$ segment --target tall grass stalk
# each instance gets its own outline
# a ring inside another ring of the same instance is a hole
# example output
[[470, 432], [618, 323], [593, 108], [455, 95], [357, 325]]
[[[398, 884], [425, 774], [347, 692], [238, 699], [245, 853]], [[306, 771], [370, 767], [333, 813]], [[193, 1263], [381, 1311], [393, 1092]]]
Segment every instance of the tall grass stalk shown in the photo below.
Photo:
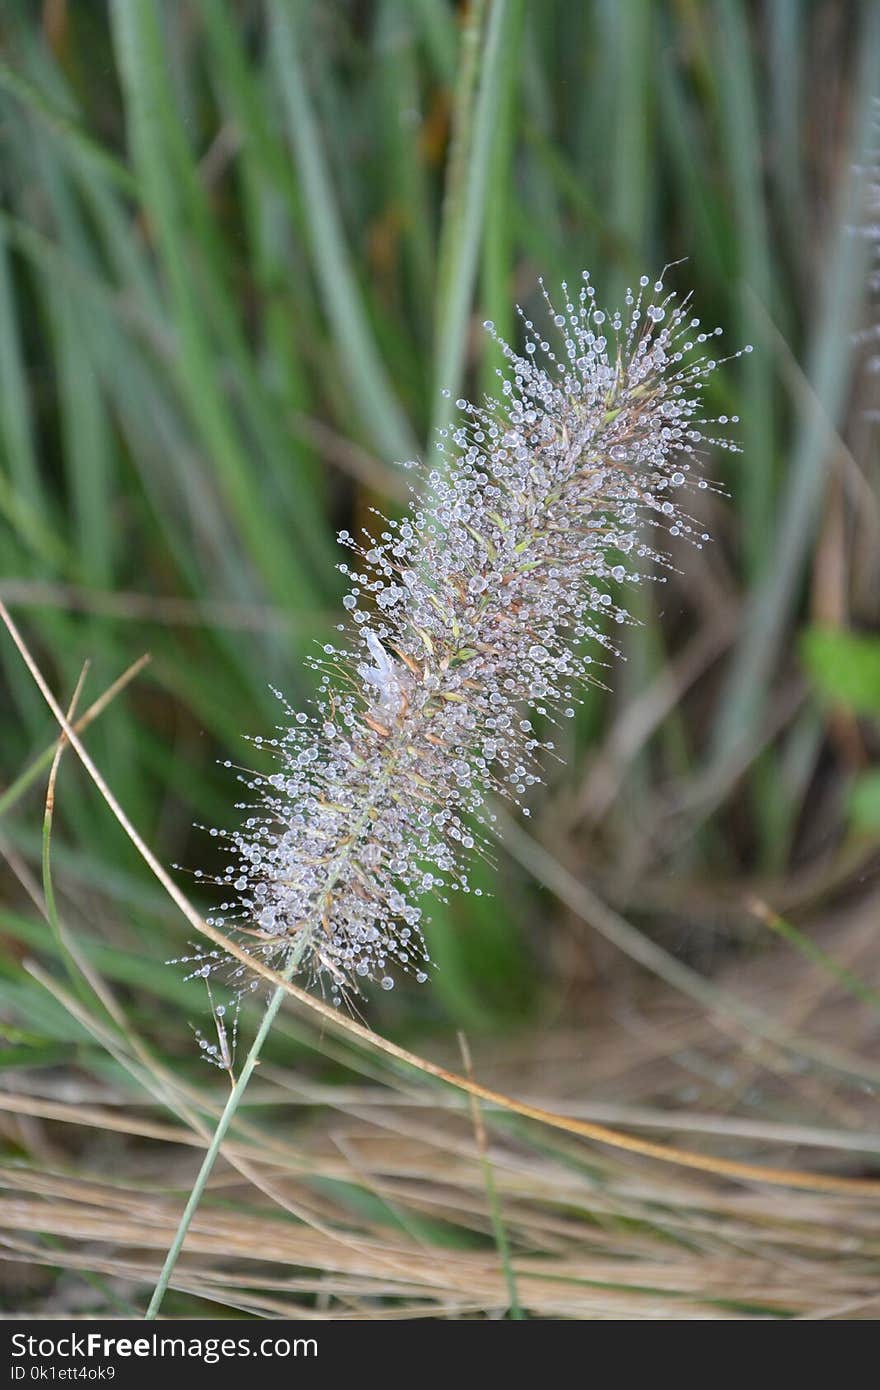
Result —
[[[483, 20], [483, 5], [475, 5], [466, 30], [466, 61], [462, 62], [455, 111], [456, 118], [444, 200], [437, 280], [434, 379], [436, 391], [431, 440], [448, 424], [453, 413], [449, 403], [460, 392], [464, 371], [472, 298], [477, 269], [483, 221], [492, 175], [491, 158], [499, 108], [505, 90], [513, 81], [517, 51], [515, 40], [521, 28], [522, 0], [489, 0], [487, 17]], [[481, 43], [479, 27], [485, 21], [486, 37]]]
[[[251, 955], [278, 966], [284, 982], [300, 971], [325, 982], [335, 1003], [347, 1002], [366, 980], [393, 988], [392, 965], [425, 982], [430, 959], [422, 927], [424, 895], [470, 890], [467, 861], [494, 824], [490, 793], [522, 805], [554, 743], [538, 729], [571, 715], [594, 659], [581, 649], [586, 638], [612, 649], [598, 615], [627, 619], [609, 589], [663, 560], [652, 543], [651, 526], [703, 543], [676, 494], [704, 486], [696, 475], [707, 420], [701, 389], [717, 365], [705, 345], [714, 339], [660, 281], [626, 292], [626, 312], [601, 310], [586, 272], [576, 291], [562, 285], [561, 313], [547, 300], [555, 346], [527, 319], [524, 355], [500, 343], [509, 368], [500, 397], [482, 407], [456, 402], [461, 421], [446, 446], [443, 467], [433, 470], [400, 522], [380, 518], [380, 537], [339, 535], [358, 567], [341, 566], [352, 585], [344, 604], [352, 619], [347, 648], [327, 644], [315, 714], [288, 712], [289, 724], [271, 744], [280, 770], [272, 776], [243, 772], [246, 821], [224, 837], [235, 862], [215, 881], [232, 898], [209, 923], [243, 937]], [[272, 996], [187, 1203], [148, 1313], [155, 1317], [228, 1130], [284, 997], [279, 985]], [[230, 966], [221, 953], [197, 947], [192, 974], [207, 977]], [[236, 958], [230, 972], [241, 993], [259, 985]]]
[[[155, 1319], [158, 1314], [193, 1218], [200, 1204], [224, 1140], [240, 1105], [284, 997], [285, 991], [279, 984], [268, 1002], [259, 1028], [221, 1115], [186, 1204], [145, 1315], [147, 1319]], [[299, 966], [308, 938], [304, 931], [290, 953], [289, 958], [281, 973], [285, 980], [291, 979]]]

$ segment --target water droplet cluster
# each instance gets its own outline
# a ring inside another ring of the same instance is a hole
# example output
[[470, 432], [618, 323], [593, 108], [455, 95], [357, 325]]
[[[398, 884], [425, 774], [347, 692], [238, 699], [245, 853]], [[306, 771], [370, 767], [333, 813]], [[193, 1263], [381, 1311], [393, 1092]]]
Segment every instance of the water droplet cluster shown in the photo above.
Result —
[[[275, 773], [240, 773], [246, 792], [240, 828], [222, 834], [231, 862], [217, 880], [227, 897], [211, 920], [276, 969], [300, 946], [302, 971], [338, 1001], [367, 981], [390, 989], [399, 970], [423, 982], [429, 973], [423, 902], [470, 892], [468, 860], [487, 851], [497, 796], [523, 806], [549, 752], [554, 722], [572, 715], [593, 662], [584, 644], [614, 649], [607, 627], [627, 621], [617, 586], [665, 563], [661, 532], [700, 542], [707, 538], [681, 506], [704, 447], [735, 448], [705, 417], [701, 389], [717, 363], [704, 346], [721, 330], [703, 330], [687, 304], [645, 277], [619, 313], [601, 310], [587, 274], [574, 292], [564, 285], [558, 307], [542, 288], [550, 319], [546, 338], [525, 315], [522, 354], [495, 336], [506, 360], [497, 398], [478, 406], [458, 399], [458, 423], [439, 434], [440, 461], [429, 470], [416, 465], [411, 505], [399, 521], [378, 516], [372, 533], [338, 536], [350, 556], [339, 566], [348, 579], [346, 637], [318, 652], [318, 693], [309, 714], [286, 709], [278, 738], [258, 741], [275, 757]], [[192, 974], [211, 975], [223, 953], [199, 949]], [[234, 961], [230, 971], [241, 988], [257, 986]]]

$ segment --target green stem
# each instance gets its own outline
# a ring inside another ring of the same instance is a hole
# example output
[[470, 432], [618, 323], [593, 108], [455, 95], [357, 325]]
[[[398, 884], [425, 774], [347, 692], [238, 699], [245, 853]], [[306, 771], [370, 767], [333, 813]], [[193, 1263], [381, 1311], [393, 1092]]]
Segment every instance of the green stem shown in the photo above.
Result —
[[[280, 985], [271, 997], [259, 1030], [236, 1083], [224, 1109], [183, 1213], [146, 1314], [148, 1320], [156, 1317], [191, 1223], [219, 1153], [222, 1143], [240, 1103], [286, 991]], [[348, 857], [375, 812], [375, 807], [396, 770], [399, 750], [406, 731], [401, 729], [396, 739], [386, 745], [387, 765], [378, 779], [343, 844], [330, 863], [325, 881], [316, 899], [316, 912], [320, 912], [320, 904], [325, 903], [344, 870]], [[310, 939], [317, 917], [304, 925], [281, 973], [283, 980], [290, 980], [298, 968]]]
[[[228, 1130], [241, 1102], [266, 1040], [286, 992], [282, 986], [278, 986], [270, 999], [259, 1029], [237, 1080], [217, 1124], [216, 1129], [183, 1212], [145, 1316], [147, 1320], [156, 1318], [194, 1216], [199, 1205]], [[304, 928], [281, 973], [284, 980], [290, 980], [301, 960], [310, 934], [308, 928]]]
[[444, 206], [437, 283], [434, 378], [437, 397], [429, 442], [433, 446], [438, 430], [448, 425], [453, 413], [452, 399], [459, 391], [464, 370], [472, 296], [477, 270], [499, 105], [515, 57], [511, 35], [516, 36], [520, 1], [493, 0], [482, 36], [483, 4], [475, 6], [461, 43], [468, 45], [463, 55], [455, 134]]

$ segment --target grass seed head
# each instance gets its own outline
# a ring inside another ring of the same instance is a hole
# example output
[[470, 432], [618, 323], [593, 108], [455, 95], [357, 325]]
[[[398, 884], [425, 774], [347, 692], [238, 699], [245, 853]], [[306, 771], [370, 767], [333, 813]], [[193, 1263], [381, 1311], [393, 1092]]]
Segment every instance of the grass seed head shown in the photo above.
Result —
[[[244, 823], [225, 836], [233, 861], [219, 880], [229, 898], [212, 921], [243, 937], [264, 960], [279, 965], [304, 931], [309, 935], [300, 969], [325, 983], [335, 1001], [366, 980], [391, 989], [396, 969], [425, 981], [429, 963], [422, 903], [471, 891], [467, 861], [489, 843], [493, 798], [505, 798], [522, 807], [553, 744], [547, 735], [557, 720], [574, 715], [581, 689], [592, 677], [590, 647], [614, 651], [611, 631], [629, 617], [617, 596], [623, 580], [635, 585], [668, 562], [662, 533], [701, 545], [708, 538], [686, 511], [689, 493], [707, 486], [697, 467], [705, 448], [735, 448], [704, 411], [703, 386], [718, 364], [712, 348], [720, 329], [705, 330], [684, 301], [644, 276], [619, 313], [602, 310], [586, 273], [575, 291], [564, 285], [558, 308], [543, 291], [549, 323], [540, 327], [524, 315], [523, 352], [496, 338], [506, 360], [497, 399], [456, 402], [459, 421], [438, 440], [441, 459], [429, 470], [416, 465], [411, 504], [398, 521], [376, 514], [375, 534], [338, 535], [350, 558], [339, 566], [349, 581], [345, 638], [326, 644], [316, 662], [318, 691], [311, 714], [291, 711], [273, 749], [278, 769], [270, 775], [245, 775]], [[217, 963], [206, 955], [197, 970], [208, 974]]]

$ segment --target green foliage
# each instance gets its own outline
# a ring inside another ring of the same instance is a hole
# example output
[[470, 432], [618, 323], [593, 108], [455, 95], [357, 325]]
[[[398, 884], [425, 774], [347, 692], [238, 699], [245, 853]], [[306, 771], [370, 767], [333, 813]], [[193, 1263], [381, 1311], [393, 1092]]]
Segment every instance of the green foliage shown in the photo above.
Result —
[[[803, 634], [801, 648], [804, 664], [817, 691], [831, 707], [842, 708], [854, 715], [880, 720], [880, 637], [860, 635], [836, 629], [813, 628]], [[880, 833], [880, 773], [870, 772], [855, 777], [848, 799], [850, 821], [855, 829], [870, 835]]]
[[812, 628], [805, 633], [802, 640], [802, 652], [805, 665], [818, 691], [828, 701], [845, 707], [858, 715], [880, 716], [880, 638], [827, 628]]
[[858, 829], [875, 835], [880, 833], [880, 772], [864, 773], [856, 781], [850, 796], [850, 812], [853, 825]]

